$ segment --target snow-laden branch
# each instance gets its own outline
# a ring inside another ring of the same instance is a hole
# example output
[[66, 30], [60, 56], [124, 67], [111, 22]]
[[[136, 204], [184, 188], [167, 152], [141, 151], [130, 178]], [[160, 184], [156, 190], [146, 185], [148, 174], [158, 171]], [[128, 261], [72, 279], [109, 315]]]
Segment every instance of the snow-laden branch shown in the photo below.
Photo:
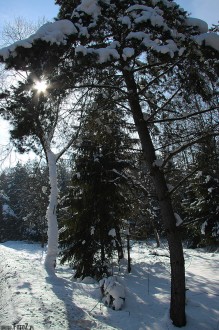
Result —
[[78, 31], [74, 24], [69, 20], [61, 20], [51, 23], [47, 23], [42, 26], [38, 29], [36, 33], [33, 34], [29, 37], [25, 39], [16, 41], [16, 42], [7, 47], [0, 49], [0, 55], [3, 59], [4, 60], [8, 59], [11, 55], [16, 54], [16, 49], [19, 47], [28, 48], [32, 48], [33, 45], [36, 40], [40, 40], [45, 41], [51, 44], [65, 44], [68, 36], [79, 33], [78, 32]]
[[[85, 45], [78, 42], [75, 48], [76, 53], [79, 53], [84, 56], [88, 54], [93, 54], [98, 56], [98, 64], [124, 59], [125, 61], [133, 56], [135, 51], [129, 44], [130, 41], [138, 41], [142, 48], [147, 49], [152, 49], [158, 53], [167, 54], [173, 59], [176, 53], [180, 56], [184, 53], [185, 49], [180, 42], [185, 40], [185, 35], [182, 33], [177, 33], [172, 26], [169, 26], [167, 21], [163, 16], [163, 11], [158, 7], [137, 5], [133, 5], [126, 8], [124, 12], [124, 17], [120, 20], [118, 24], [126, 25], [127, 33], [126, 38], [127, 42], [122, 50], [120, 43], [115, 40], [111, 43], [105, 43], [104, 48], [102, 43], [100, 43], [101, 47], [91, 48], [89, 43]], [[37, 40], [41, 40], [50, 44], [65, 45], [69, 36], [74, 35], [79, 42], [81, 36], [90, 37], [89, 30], [96, 26], [103, 9], [100, 3], [93, 1], [82, 1], [75, 10], [71, 17], [72, 21], [66, 19], [44, 24], [37, 32], [33, 34], [28, 38], [18, 41], [7, 47], [0, 49], [0, 57], [5, 61], [11, 56], [16, 56], [16, 51], [18, 47], [28, 48], [32, 48], [34, 44]], [[191, 34], [190, 39], [200, 45], [205, 44], [219, 52], [219, 35], [214, 32], [208, 32], [208, 27], [206, 22], [196, 19], [187, 17], [184, 21], [184, 27], [188, 26], [195, 27], [197, 31], [197, 35]], [[151, 25], [170, 32], [171, 38], [162, 42], [159, 40], [154, 40], [152, 35], [143, 30], [133, 32], [132, 24], [137, 28], [150, 21]], [[80, 23], [79, 16], [83, 17], [85, 13], [92, 17], [93, 23], [87, 26]], [[172, 7], [176, 5], [174, 2], [170, 2]], [[120, 47], [120, 52], [116, 49]], [[178, 13], [180, 16], [180, 9]]]

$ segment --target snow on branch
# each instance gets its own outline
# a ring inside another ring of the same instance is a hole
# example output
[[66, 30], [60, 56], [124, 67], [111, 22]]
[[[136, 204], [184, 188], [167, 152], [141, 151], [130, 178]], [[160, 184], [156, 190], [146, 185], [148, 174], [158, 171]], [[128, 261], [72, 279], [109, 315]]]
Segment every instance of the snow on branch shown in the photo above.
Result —
[[74, 34], [77, 34], [78, 32], [76, 28], [72, 22], [66, 19], [65, 20], [61, 20], [51, 23], [47, 23], [40, 27], [35, 34], [31, 35], [30, 37], [26, 39], [20, 40], [7, 47], [0, 49], [0, 55], [5, 61], [11, 54], [13, 54], [17, 55], [15, 51], [17, 47], [31, 48], [34, 41], [38, 40], [42, 40], [47, 42], [53, 44], [55, 43], [59, 45], [61, 44], [65, 44], [67, 36]]
[[219, 52], [219, 35], [213, 32], [208, 32], [210, 33], [204, 33], [200, 35], [195, 36], [194, 39], [199, 45], [205, 44], [205, 45], [210, 47], [214, 49]]
[[201, 34], [202, 33], [207, 33], [208, 31], [208, 24], [204, 21], [200, 19], [196, 18], [188, 17], [185, 22], [187, 26], [197, 27]]
[[[80, 5], [77, 6], [76, 11], [79, 12], [81, 11], [85, 13], [90, 16], [92, 16], [95, 21], [101, 13], [101, 9], [99, 5], [97, 0], [82, 0]], [[75, 13], [74, 12], [72, 16], [74, 16]]]
[[[101, 42], [101, 47], [92, 49], [89, 44], [81, 46], [80, 36], [90, 36], [91, 30], [98, 24], [98, 20], [103, 19], [108, 19], [104, 17], [103, 8], [98, 0], [81, 0], [73, 12], [71, 17], [72, 21], [66, 19], [44, 24], [37, 32], [26, 39], [17, 41], [11, 45], [0, 50], [0, 55], [5, 61], [11, 55], [16, 57], [16, 47], [31, 48], [36, 40], [42, 40], [52, 44], [65, 44], [67, 40], [68, 36], [75, 34], [78, 38], [78, 44], [75, 51], [81, 55], [85, 56], [89, 54], [97, 55], [99, 59], [97, 62], [101, 64], [110, 61], [114, 61], [119, 60], [121, 56], [125, 61], [135, 55], [134, 45], [137, 43], [139, 47], [146, 49], [152, 49], [158, 53], [167, 54], [173, 59], [175, 55], [182, 56], [186, 49], [181, 42], [185, 40], [186, 36], [168, 23], [164, 16], [164, 11], [157, 5], [161, 0], [152, 0], [152, 7], [138, 4], [127, 6], [117, 19], [117, 22], [127, 26], [127, 32], [125, 36], [126, 43], [122, 49], [117, 40], [113, 39], [110, 46], [108, 42], [104, 48]], [[211, 47], [219, 52], [219, 35], [214, 32], [208, 32], [208, 27], [207, 23], [199, 19], [187, 17], [184, 22], [185, 27], [197, 28], [197, 35], [194, 37], [194, 30], [190, 38], [200, 45], [204, 44]], [[165, 31], [169, 31], [170, 35], [170, 39], [155, 38], [152, 30], [150, 34], [143, 26], [149, 21], [152, 27], [157, 27]], [[162, 0], [163, 4], [167, 7], [177, 6], [174, 1]], [[85, 14], [89, 16], [93, 19], [92, 23], [83, 22]], [[109, 0], [101, 0], [107, 5], [112, 7]], [[180, 8], [178, 11], [180, 17]], [[109, 30], [112, 28], [109, 25]], [[116, 49], [118, 46], [119, 50]]]

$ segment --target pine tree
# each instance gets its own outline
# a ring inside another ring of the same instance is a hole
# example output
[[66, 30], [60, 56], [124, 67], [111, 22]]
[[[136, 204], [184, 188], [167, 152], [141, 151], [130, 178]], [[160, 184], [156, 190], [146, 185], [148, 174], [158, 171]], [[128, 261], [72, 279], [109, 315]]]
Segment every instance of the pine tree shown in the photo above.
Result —
[[[69, 0], [58, 1], [64, 14], [58, 18], [71, 19], [52, 23], [49, 30], [45, 29], [28, 40], [33, 47], [29, 48], [14, 46], [5, 49], [0, 53], [9, 66], [28, 69], [28, 62], [46, 55], [49, 48], [53, 51], [58, 43], [57, 52], [63, 50], [63, 57], [60, 53], [58, 65], [59, 71], [59, 83], [62, 89], [70, 90], [74, 88], [115, 89], [119, 90], [123, 100], [123, 105], [129, 107], [141, 142], [145, 160], [155, 188], [168, 241], [170, 252], [171, 274], [171, 297], [170, 316], [175, 326], [182, 326], [186, 324], [185, 309], [185, 273], [183, 252], [179, 228], [177, 227], [172, 203], [163, 169], [165, 162], [161, 165], [156, 153], [156, 143], [151, 134], [151, 121], [144, 116], [145, 103], [151, 118], [159, 115], [163, 112], [169, 116], [166, 105], [171, 103], [178, 91], [185, 96], [180, 99], [187, 104], [186, 95], [191, 99], [195, 94], [199, 94], [206, 102], [210, 101], [215, 92], [215, 87], [218, 76], [218, 35], [214, 33], [208, 33], [208, 25], [196, 20], [188, 18], [186, 13], [175, 2], [168, 0], [140, 0], [131, 5], [124, 0], [98, 1], [88, 1], [72, 2], [71, 10]], [[168, 95], [168, 99], [164, 102], [164, 97], [158, 99], [160, 94], [166, 95], [168, 85], [173, 87]], [[140, 70], [144, 78], [144, 86], [138, 78]], [[115, 70], [112, 80], [109, 80], [111, 68]], [[48, 48], [43, 48], [48, 41]], [[147, 93], [152, 91], [152, 97]], [[57, 34], [58, 23], [60, 28]]]
[[69, 208], [68, 218], [64, 222], [64, 227], [61, 231], [62, 262], [71, 261], [76, 269], [75, 277], [79, 277], [92, 276], [98, 278], [110, 273], [110, 262], [114, 256], [115, 250], [119, 259], [123, 257], [123, 252], [120, 232], [123, 225], [123, 219], [128, 216], [129, 208], [127, 205], [127, 197], [124, 190], [124, 185], [127, 184], [126, 179], [125, 172], [130, 166], [130, 155], [127, 150], [132, 142], [129, 136], [122, 128], [125, 124], [122, 112], [113, 105], [112, 99], [101, 94], [95, 97], [95, 101], [92, 108], [88, 111], [83, 120], [80, 137], [81, 141], [75, 161], [74, 176], [72, 182], [72, 189], [67, 201]]

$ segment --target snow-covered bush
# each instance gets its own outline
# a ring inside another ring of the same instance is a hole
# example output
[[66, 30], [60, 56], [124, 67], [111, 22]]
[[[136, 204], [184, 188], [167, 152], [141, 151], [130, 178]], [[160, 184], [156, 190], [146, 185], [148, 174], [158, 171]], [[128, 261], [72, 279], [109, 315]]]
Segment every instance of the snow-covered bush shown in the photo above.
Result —
[[102, 302], [106, 305], [110, 307], [115, 310], [121, 310], [123, 305], [125, 301], [125, 290], [124, 286], [119, 283], [114, 276], [110, 276], [112, 277], [104, 278], [99, 281], [101, 292], [103, 296]]

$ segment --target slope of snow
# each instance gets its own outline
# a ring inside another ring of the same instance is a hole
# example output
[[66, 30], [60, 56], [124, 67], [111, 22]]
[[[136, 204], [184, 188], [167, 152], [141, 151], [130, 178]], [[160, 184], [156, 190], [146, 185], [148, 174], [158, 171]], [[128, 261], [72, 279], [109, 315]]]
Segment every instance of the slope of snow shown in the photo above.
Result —
[[[43, 264], [45, 252], [38, 244], [29, 244], [22, 242], [7, 242], [0, 245], [0, 288], [1, 292], [0, 311], [0, 325], [12, 326], [12, 324], [23, 325], [27, 324], [30, 330], [31, 326], [38, 330], [49, 329], [56, 329], [77, 330], [81, 329], [106, 330], [114, 329], [125, 330], [157, 330], [174, 329], [168, 316], [170, 293], [170, 279], [169, 258], [164, 246], [159, 249], [155, 248], [152, 242], [143, 242], [134, 244], [131, 251], [132, 263], [132, 270], [129, 275], [126, 270], [127, 265], [125, 259], [120, 266], [120, 270], [114, 266], [114, 275], [118, 283], [125, 287], [125, 303], [121, 311], [115, 311], [103, 305], [98, 283], [94, 283], [91, 279], [81, 282], [72, 280], [73, 271], [67, 266], [57, 265], [56, 278], [50, 279], [44, 269]], [[187, 288], [187, 305], [186, 309], [188, 324], [184, 329], [190, 330], [219, 329], [219, 289], [218, 285], [219, 253], [207, 253], [202, 250], [191, 250], [185, 249]]]

